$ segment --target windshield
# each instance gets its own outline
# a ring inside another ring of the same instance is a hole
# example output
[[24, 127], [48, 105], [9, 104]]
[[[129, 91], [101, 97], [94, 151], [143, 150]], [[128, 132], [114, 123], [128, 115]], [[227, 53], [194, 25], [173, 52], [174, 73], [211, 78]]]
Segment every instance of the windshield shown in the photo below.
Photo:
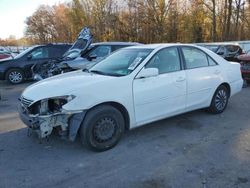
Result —
[[136, 49], [131, 48], [127, 49], [122, 49], [118, 51], [117, 51], [93, 67], [90, 71], [91, 72], [99, 74], [114, 76], [125, 76], [131, 73], [152, 51], [152, 49]]
[[35, 48], [33, 47], [29, 47], [29, 48], [21, 52], [21, 53], [14, 57], [14, 59], [17, 59], [21, 57], [29, 52]]

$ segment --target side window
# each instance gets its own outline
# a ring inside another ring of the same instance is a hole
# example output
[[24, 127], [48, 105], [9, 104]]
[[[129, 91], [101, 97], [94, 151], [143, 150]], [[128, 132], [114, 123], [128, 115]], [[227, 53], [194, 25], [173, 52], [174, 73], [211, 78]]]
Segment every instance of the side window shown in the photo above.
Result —
[[181, 70], [180, 61], [178, 52], [177, 48], [166, 48], [162, 50], [161, 50], [154, 55], [153, 57], [145, 67], [146, 68], [158, 68], [160, 74], [177, 71]]
[[49, 57], [54, 58], [56, 58], [63, 57], [61, 56], [65, 53], [65, 49], [62, 47], [50, 47], [49, 50]]
[[94, 55], [98, 57], [103, 57], [108, 56], [111, 52], [111, 47], [109, 46], [99, 46], [95, 48], [89, 55], [89, 56], [93, 56]]
[[182, 49], [186, 65], [186, 68], [189, 69], [197, 68], [202, 67], [207, 67], [208, 65], [207, 55], [200, 50], [195, 48], [185, 47], [182, 48]]
[[218, 64], [212, 59], [212, 58], [208, 56], [209, 67], [210, 66], [214, 66]]
[[39, 59], [48, 58], [48, 48], [44, 47], [42, 47], [40, 48], [35, 49], [33, 52], [31, 52], [30, 56], [31, 54], [32, 59]]

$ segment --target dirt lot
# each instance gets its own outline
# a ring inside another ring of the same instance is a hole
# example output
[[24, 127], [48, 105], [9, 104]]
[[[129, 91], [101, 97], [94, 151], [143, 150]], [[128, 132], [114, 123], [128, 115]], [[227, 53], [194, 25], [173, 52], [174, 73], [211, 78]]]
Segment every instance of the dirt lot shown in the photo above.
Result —
[[250, 187], [250, 88], [244, 88], [241, 93], [232, 98], [226, 111], [220, 115], [212, 115], [200, 110], [154, 123], [131, 131], [125, 134], [121, 142], [112, 150], [101, 153], [94, 153], [82, 147], [79, 140], [72, 143], [53, 136], [48, 140], [39, 141], [35, 136], [27, 137], [27, 129], [18, 118], [17, 109], [17, 99], [23, 89], [31, 83], [13, 86], [0, 81], [0, 90], [2, 97], [0, 104], [0, 188], [23, 187], [85, 187], [168, 187], [202, 188], [231, 187]]

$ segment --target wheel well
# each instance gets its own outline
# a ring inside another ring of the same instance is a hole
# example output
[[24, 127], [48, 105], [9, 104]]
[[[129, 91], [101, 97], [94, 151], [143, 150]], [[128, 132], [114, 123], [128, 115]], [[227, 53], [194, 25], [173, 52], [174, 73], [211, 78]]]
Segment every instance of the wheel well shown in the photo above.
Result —
[[115, 102], [106, 102], [102, 103], [92, 107], [91, 109], [102, 105], [109, 105], [115, 108], [121, 112], [124, 118], [125, 122], [125, 130], [129, 130], [130, 128], [130, 119], [129, 114], [127, 110], [122, 104]]
[[10, 67], [12, 68], [7, 69], [4, 73], [4, 78], [7, 79], [6, 77], [8, 72], [11, 70], [15, 70], [16, 69], [22, 71], [22, 72], [24, 75], [25, 78], [26, 76], [22, 68]]
[[220, 86], [222, 85], [226, 87], [227, 88], [229, 92], [229, 96], [231, 96], [231, 89], [229, 84], [225, 82], [226, 83], [222, 83]]

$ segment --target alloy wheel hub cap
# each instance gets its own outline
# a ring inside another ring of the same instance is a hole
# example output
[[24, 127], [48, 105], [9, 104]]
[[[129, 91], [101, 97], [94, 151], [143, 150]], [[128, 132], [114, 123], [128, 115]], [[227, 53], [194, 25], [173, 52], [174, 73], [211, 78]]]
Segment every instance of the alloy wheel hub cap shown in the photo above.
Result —
[[9, 79], [13, 82], [15, 83], [20, 81], [22, 78], [22, 77], [21, 73], [14, 71], [16, 72], [11, 72], [9, 76]]
[[227, 101], [227, 95], [225, 91], [224, 90], [220, 90], [217, 94], [215, 100], [215, 105], [218, 110], [223, 110], [225, 108]]

